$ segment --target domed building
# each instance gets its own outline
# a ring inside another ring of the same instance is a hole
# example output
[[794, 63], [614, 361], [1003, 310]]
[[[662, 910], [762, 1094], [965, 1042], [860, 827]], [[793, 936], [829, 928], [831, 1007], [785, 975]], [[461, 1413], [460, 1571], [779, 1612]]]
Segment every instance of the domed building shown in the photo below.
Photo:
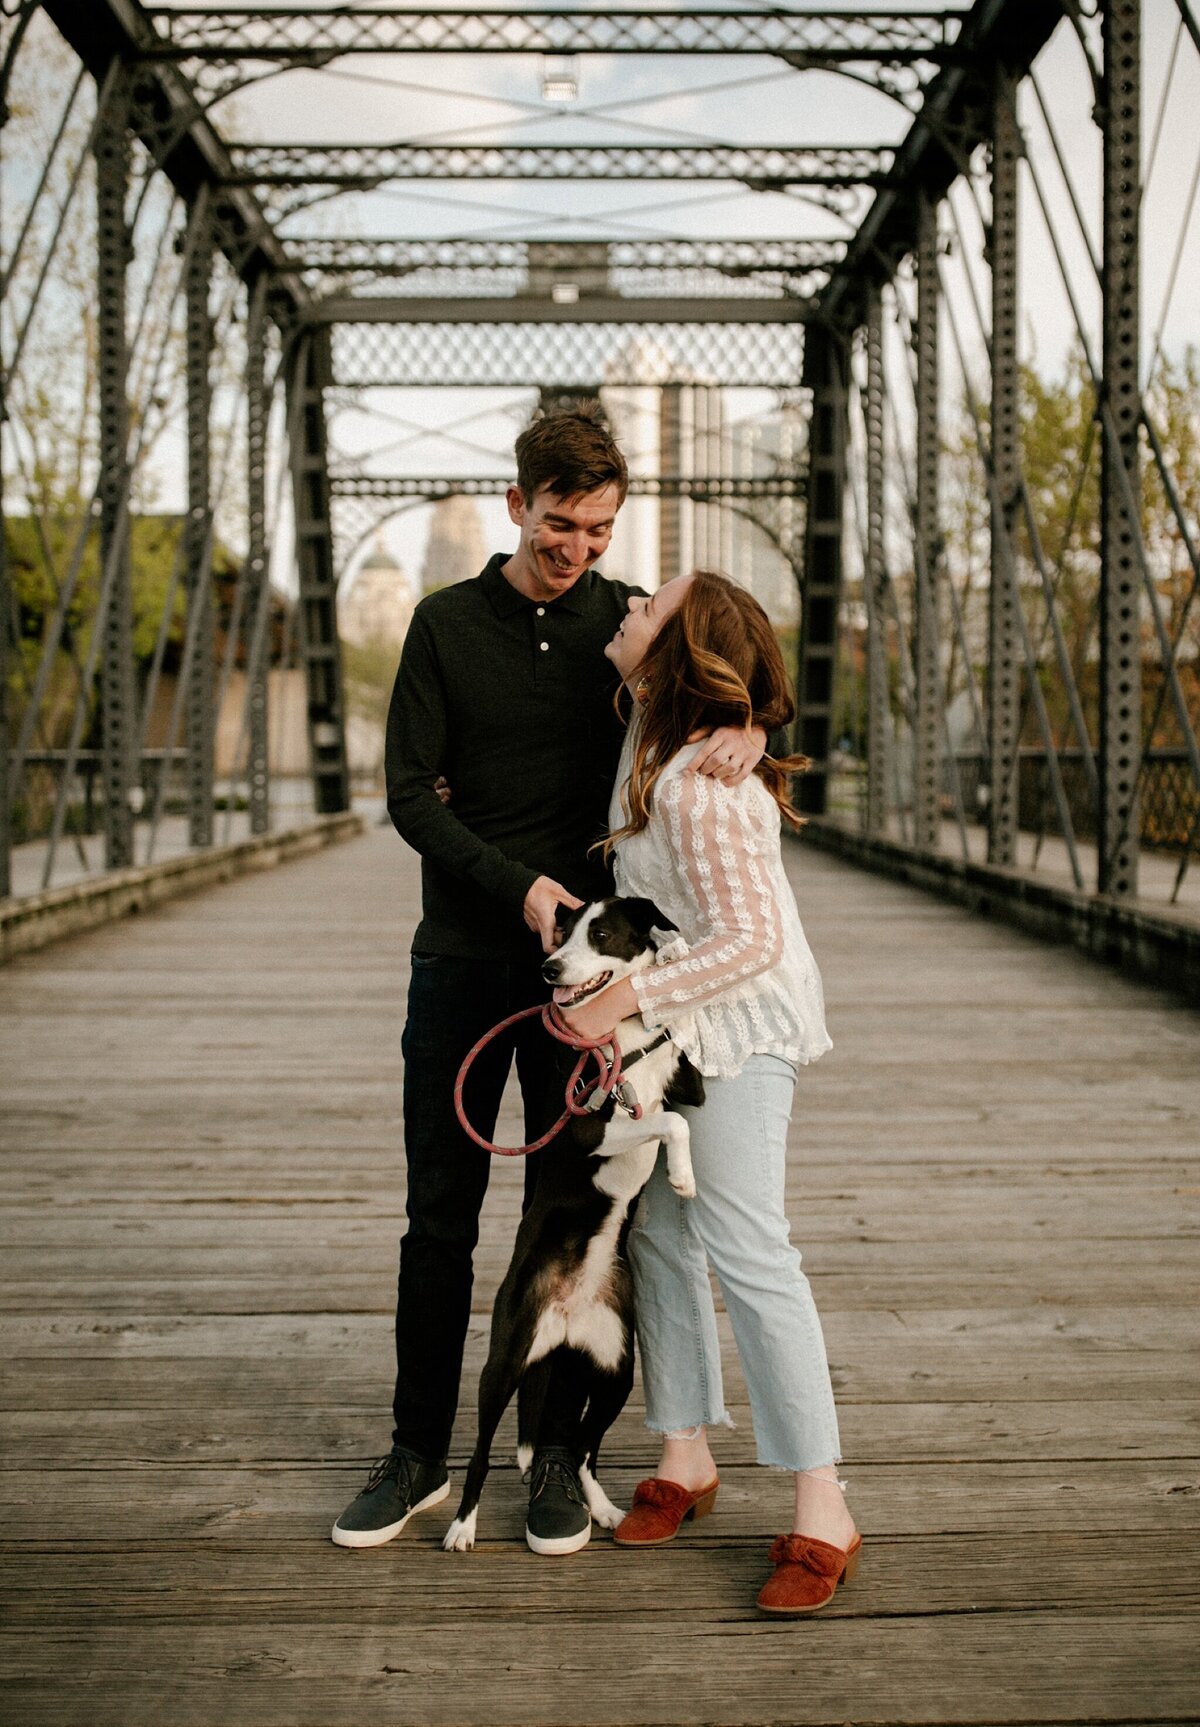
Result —
[[373, 547], [359, 568], [344, 598], [339, 595], [339, 632], [343, 639], [357, 646], [399, 646], [403, 641], [412, 617], [415, 601], [411, 584], [401, 565], [387, 549], [381, 529]]

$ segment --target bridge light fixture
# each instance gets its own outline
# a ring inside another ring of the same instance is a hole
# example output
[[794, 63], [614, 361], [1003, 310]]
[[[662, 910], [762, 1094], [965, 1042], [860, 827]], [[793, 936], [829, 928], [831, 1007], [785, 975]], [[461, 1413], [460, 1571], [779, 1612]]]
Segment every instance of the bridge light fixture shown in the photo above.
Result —
[[542, 56], [542, 96], [544, 101], [559, 104], [565, 104], [577, 101], [579, 94], [579, 68], [577, 55], [553, 56]]

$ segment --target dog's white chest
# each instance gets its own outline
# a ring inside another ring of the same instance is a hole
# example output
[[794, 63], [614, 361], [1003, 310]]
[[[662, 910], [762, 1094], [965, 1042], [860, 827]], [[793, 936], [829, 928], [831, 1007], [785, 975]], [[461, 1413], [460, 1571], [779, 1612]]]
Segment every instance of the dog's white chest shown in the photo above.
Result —
[[529, 1365], [564, 1344], [588, 1354], [603, 1368], [615, 1371], [627, 1346], [623, 1322], [610, 1301], [610, 1283], [623, 1213], [615, 1206], [601, 1231], [591, 1240], [577, 1276], [542, 1312], [526, 1361]]

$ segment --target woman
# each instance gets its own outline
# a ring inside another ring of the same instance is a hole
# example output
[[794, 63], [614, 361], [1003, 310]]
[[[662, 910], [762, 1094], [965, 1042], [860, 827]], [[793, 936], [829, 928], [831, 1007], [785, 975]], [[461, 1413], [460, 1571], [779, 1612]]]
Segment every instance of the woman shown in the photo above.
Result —
[[821, 1328], [784, 1210], [786, 1136], [797, 1067], [829, 1049], [819, 977], [781, 864], [780, 817], [799, 822], [788, 800], [788, 763], [763, 759], [754, 775], [736, 788], [686, 772], [703, 738], [721, 724], [780, 726], [793, 716], [789, 684], [768, 619], [751, 596], [722, 576], [702, 571], [667, 584], [648, 600], [636, 596], [607, 651], [635, 702], [609, 816], [618, 892], [651, 897], [679, 927], [687, 952], [595, 996], [569, 1017], [578, 1031], [597, 1037], [635, 1011], [651, 1026], [665, 1025], [705, 1076], [707, 1102], [688, 1115], [698, 1192], [691, 1202], [672, 1193], [661, 1155], [630, 1236], [649, 1427], [663, 1436], [657, 1475], [641, 1485], [614, 1539], [624, 1546], [657, 1545], [674, 1537], [683, 1518], [710, 1511], [719, 1485], [706, 1428], [730, 1420], [723, 1401], [718, 1340], [707, 1264], [717, 1273], [746, 1379], [760, 1463], [795, 1473], [793, 1532], [776, 1539], [759, 1605], [769, 1613], [798, 1614], [823, 1606], [856, 1565], [861, 1541], [843, 1498], [837, 1423]]

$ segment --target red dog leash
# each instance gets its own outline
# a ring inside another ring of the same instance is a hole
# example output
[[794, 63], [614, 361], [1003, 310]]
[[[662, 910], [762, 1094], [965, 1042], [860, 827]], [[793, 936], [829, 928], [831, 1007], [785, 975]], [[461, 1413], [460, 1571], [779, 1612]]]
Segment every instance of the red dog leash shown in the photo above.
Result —
[[[455, 1110], [460, 1125], [475, 1144], [492, 1153], [505, 1156], [526, 1155], [541, 1149], [555, 1137], [572, 1117], [593, 1113], [621, 1082], [621, 1050], [613, 1037], [595, 1041], [583, 1038], [573, 1031], [552, 1001], [542, 1006], [535, 1005], [509, 1016], [486, 1033], [470, 1050], [459, 1070], [454, 1087]], [[487, 1140], [477, 1132], [467, 1118], [463, 1101], [464, 1085], [470, 1068], [481, 1051], [500, 1033], [535, 1015], [540, 1015], [545, 1030], [559, 1042], [580, 1052], [566, 1087], [564, 1112], [549, 1130], [532, 1143], [516, 1147], [499, 1146]], [[582, 1080], [590, 1055], [598, 1070], [590, 1080]], [[641, 1119], [641, 1106], [635, 1103], [630, 1110], [634, 1119]]]

